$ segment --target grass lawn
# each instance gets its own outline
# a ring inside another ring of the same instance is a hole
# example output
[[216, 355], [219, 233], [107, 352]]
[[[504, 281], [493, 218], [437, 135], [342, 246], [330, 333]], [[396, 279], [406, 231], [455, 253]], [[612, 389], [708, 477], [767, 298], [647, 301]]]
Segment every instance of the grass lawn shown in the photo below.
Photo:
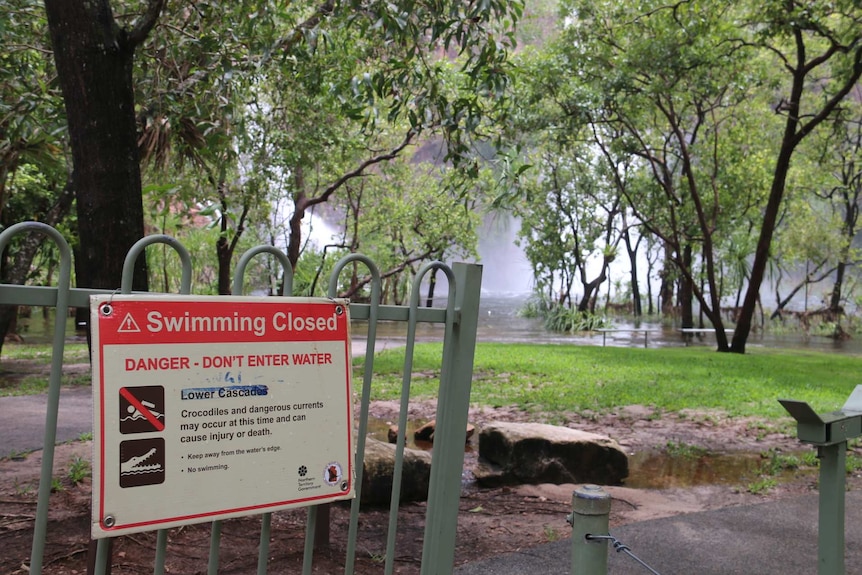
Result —
[[[755, 416], [773, 418], [787, 415], [776, 399], [783, 398], [804, 400], [821, 412], [840, 408], [856, 385], [862, 382], [862, 357], [793, 350], [754, 349], [743, 355], [716, 352], [707, 348], [659, 348], [653, 349], [559, 345], [499, 344], [486, 343], [477, 345], [471, 400], [473, 404], [491, 406], [517, 406], [525, 410], [549, 413], [587, 410], [601, 412], [620, 406], [640, 404], [666, 411], [689, 409], [721, 410], [732, 416]], [[414, 397], [436, 397], [442, 344], [417, 344], [414, 352], [412, 391]], [[375, 360], [375, 376], [372, 393], [373, 399], [397, 399], [400, 393], [405, 349], [391, 349], [378, 354]]]
[[[840, 408], [856, 385], [862, 382], [862, 357], [807, 351], [753, 348], [745, 355], [718, 353], [710, 348], [675, 347], [650, 349], [588, 346], [479, 343], [476, 350], [471, 400], [474, 404], [494, 407], [516, 406], [524, 410], [551, 414], [573, 411], [605, 412], [620, 406], [639, 404], [670, 412], [686, 409], [721, 410], [732, 416], [758, 416], [772, 419], [787, 415], [776, 399], [783, 398], [805, 400], [819, 413]], [[437, 393], [442, 343], [424, 343], [415, 345], [411, 388], [413, 398], [434, 398]], [[395, 348], [379, 353], [375, 359], [375, 374], [372, 392], [372, 399], [397, 399], [400, 394], [405, 348]], [[50, 345], [18, 345], [6, 343], [0, 367], [13, 371], [16, 363], [47, 366], [50, 362]], [[0, 395], [42, 392], [47, 382], [46, 374], [41, 376], [31, 376], [6, 387], [0, 385]], [[67, 345], [64, 356], [65, 364], [88, 362], [86, 344]], [[361, 383], [363, 358], [356, 358], [356, 384]], [[88, 374], [76, 374], [74, 385], [89, 384]]]

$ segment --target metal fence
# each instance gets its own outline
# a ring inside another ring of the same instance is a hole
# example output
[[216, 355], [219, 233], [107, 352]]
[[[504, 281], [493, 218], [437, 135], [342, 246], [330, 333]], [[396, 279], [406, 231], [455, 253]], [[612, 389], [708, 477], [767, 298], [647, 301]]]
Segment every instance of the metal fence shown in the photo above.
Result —
[[[417, 325], [423, 321], [443, 325], [443, 335], [435, 437], [420, 568], [423, 575], [451, 573], [454, 558], [466, 428], [478, 318], [482, 266], [456, 263], [451, 267], [435, 261], [420, 268], [414, 282], [409, 306], [379, 305], [382, 278], [375, 264], [363, 255], [349, 255], [337, 263], [329, 281], [329, 297], [336, 297], [339, 275], [348, 266], [364, 266], [371, 277], [371, 304], [350, 304], [352, 320], [367, 320], [367, 343], [362, 380], [353, 383], [360, 395], [355, 458], [356, 497], [351, 503], [344, 558], [344, 574], [354, 574], [357, 552], [362, 478], [378, 321], [406, 322], [407, 329], [394, 474], [385, 555], [380, 566], [386, 575], [394, 573], [400, 493], [413, 356]], [[152, 244], [165, 244], [174, 250], [182, 263], [181, 294], [190, 294], [192, 265], [188, 252], [176, 239], [162, 235], [148, 236], [134, 245], [127, 255], [118, 291], [71, 288], [72, 251], [60, 232], [36, 221], [12, 225], [0, 234], [0, 253], [16, 235], [41, 232], [56, 244], [60, 255], [59, 279], [55, 287], [0, 284], [0, 304], [52, 307], [56, 310], [42, 462], [29, 568], [30, 575], [42, 574], [47, 531], [62, 370], [66, 320], [71, 308], [88, 308], [90, 295], [131, 292], [133, 268], [138, 257]], [[246, 267], [255, 257], [266, 253], [278, 259], [285, 273], [281, 298], [292, 294], [292, 270], [284, 253], [269, 246], [260, 246], [247, 251], [238, 261], [233, 284], [233, 295], [242, 295]], [[446, 308], [424, 308], [419, 305], [421, 283], [433, 269], [445, 274], [449, 283]], [[302, 574], [313, 572], [315, 538], [329, 511], [325, 506], [308, 507]], [[270, 560], [271, 515], [262, 514], [257, 569], [257, 573], [285, 572]], [[218, 573], [221, 521], [212, 522], [207, 573]], [[158, 531], [152, 571], [157, 575], [165, 572], [168, 531]], [[95, 561], [95, 574], [108, 572], [112, 557], [108, 539], [99, 539]]]

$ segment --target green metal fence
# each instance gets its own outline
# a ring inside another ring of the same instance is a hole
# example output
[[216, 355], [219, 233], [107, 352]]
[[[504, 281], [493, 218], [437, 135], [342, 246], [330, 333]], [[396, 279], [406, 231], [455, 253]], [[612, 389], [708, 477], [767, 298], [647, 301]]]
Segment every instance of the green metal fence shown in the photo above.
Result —
[[[378, 321], [407, 322], [407, 336], [400, 405], [399, 427], [385, 558], [380, 569], [387, 575], [394, 572], [407, 411], [410, 394], [411, 372], [417, 324], [425, 322], [443, 325], [443, 340], [435, 438], [421, 560], [422, 575], [450, 574], [454, 560], [464, 447], [478, 317], [482, 266], [457, 263], [450, 267], [436, 261], [426, 265], [416, 274], [409, 306], [378, 305], [382, 281], [376, 265], [363, 255], [348, 255], [336, 265], [329, 282], [329, 296], [335, 297], [340, 273], [348, 266], [364, 266], [371, 277], [371, 304], [350, 304], [351, 319], [367, 321], [367, 343], [363, 377], [353, 387], [361, 385], [356, 446], [356, 497], [351, 503], [349, 526], [344, 547], [344, 574], [354, 574], [360, 513], [362, 477]], [[65, 335], [65, 320], [71, 308], [88, 308], [90, 295], [131, 292], [132, 272], [135, 262], [151, 244], [163, 244], [172, 248], [183, 263], [180, 293], [190, 294], [192, 266], [188, 252], [176, 239], [163, 235], [147, 236], [132, 247], [126, 259], [118, 291], [71, 288], [72, 253], [68, 244], [58, 231], [41, 223], [25, 222], [11, 226], [0, 234], [0, 253], [6, 248], [14, 236], [27, 233], [42, 233], [55, 243], [60, 254], [60, 271], [56, 287], [0, 285], [0, 305], [23, 305], [55, 308], [56, 315], [44, 437], [44, 447], [29, 569], [30, 575], [42, 574], [47, 530]], [[243, 254], [234, 273], [233, 295], [242, 295], [245, 269], [255, 257], [266, 253], [278, 259], [284, 270], [283, 292], [277, 298], [292, 294], [292, 271], [285, 254], [274, 248], [262, 245]], [[326, 533], [327, 506], [308, 507], [302, 574], [313, 572], [315, 534]], [[449, 288], [446, 308], [424, 308], [419, 305], [421, 283], [433, 269], [446, 274]], [[284, 568], [270, 562], [269, 545], [272, 524], [270, 514], [262, 514], [257, 573], [284, 573]], [[207, 573], [218, 573], [221, 521], [212, 522]], [[157, 534], [152, 570], [156, 575], [164, 573], [169, 533], [164, 529]], [[109, 539], [99, 539], [95, 561], [95, 574], [108, 572], [111, 558]]]

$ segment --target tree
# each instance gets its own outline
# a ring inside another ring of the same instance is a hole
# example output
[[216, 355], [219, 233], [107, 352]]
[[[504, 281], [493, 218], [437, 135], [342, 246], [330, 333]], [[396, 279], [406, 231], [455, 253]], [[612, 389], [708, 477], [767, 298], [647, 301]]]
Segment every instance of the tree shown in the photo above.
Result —
[[[242, 214], [253, 204], [292, 203], [285, 248], [294, 267], [304, 244], [302, 223], [309, 212], [341, 193], [349, 182], [371, 175], [377, 167], [411, 151], [413, 144], [435, 139], [444, 142], [443, 159], [465, 174], [460, 187], [465, 191], [479, 172], [472, 140], [486, 125], [486, 118], [500, 104], [506, 84], [506, 47], [512, 43], [509, 31], [520, 14], [520, 2], [487, 2], [367, 2], [297, 2], [286, 8], [271, 2], [246, 3], [226, 8], [237, 17], [230, 17], [208, 5], [166, 14], [174, 25], [158, 29], [147, 76], [158, 98], [144, 106], [146, 150], [163, 167], [169, 154], [190, 159], [195, 167], [210, 175], [216, 166], [228, 173], [226, 182], [206, 176], [207, 185], [188, 192], [198, 202], [215, 206], [238, 205], [236, 223], [243, 222]], [[230, 243], [242, 233], [238, 224], [229, 232], [229, 218], [220, 218], [224, 231], [218, 250], [221, 256], [230, 257]], [[242, 200], [222, 192], [225, 183], [242, 192]], [[388, 147], [373, 148], [370, 142], [387, 141]]]
[[[165, 0], [150, 0], [143, 4], [143, 12], [129, 21], [115, 19], [109, 0], [95, 0], [91, 2], [67, 2], [63, 0], [46, 0], [45, 7], [59, 82], [63, 93], [73, 165], [71, 183], [76, 199], [79, 247], [76, 268], [77, 284], [84, 287], [115, 288], [120, 284], [123, 262], [130, 247], [144, 235], [140, 169], [135, 112], [133, 69], [134, 54], [156, 23]], [[147, 282], [145, 262], [141, 258], [135, 268], [133, 288], [146, 289]]]
[[[618, 245], [622, 238], [619, 227], [620, 197], [611, 186], [602, 185], [604, 178], [586, 148], [565, 151], [549, 147], [536, 154], [531, 177], [523, 176], [523, 185], [528, 199], [515, 210], [522, 221], [520, 236], [525, 245], [525, 252], [533, 268], [535, 282], [541, 296], [546, 291], [549, 302], [558, 305], [569, 305], [582, 313], [594, 313], [599, 287], [607, 279], [609, 266], [616, 256]], [[572, 293], [576, 280], [580, 288], [580, 298], [572, 304]]]
[[[334, 202], [333, 208], [344, 215], [340, 242], [334, 246], [349, 252], [359, 252], [368, 256], [378, 265], [383, 283], [383, 299], [400, 305], [406, 300], [413, 277], [421, 264], [430, 260], [443, 260], [449, 257], [475, 257], [476, 233], [478, 214], [475, 209], [477, 200], [462, 198], [447, 188], [446, 168], [428, 163], [415, 163], [403, 158], [382, 165], [371, 175], [347, 183], [340, 198]], [[341, 292], [347, 297], [361, 297], [367, 280], [354, 274]], [[432, 287], [428, 297], [434, 297]]]
[[760, 289], [769, 258], [771, 245], [782, 203], [793, 156], [802, 141], [824, 122], [834, 115], [862, 76], [862, 12], [855, 1], [824, 2], [805, 2], [793, 0], [752, 2], [742, 23], [744, 29], [752, 33], [751, 38], [739, 38], [739, 45], [747, 48], [754, 54], [769, 54], [786, 78], [775, 97], [774, 112], [784, 117], [784, 128], [774, 166], [768, 200], [765, 207], [750, 278], [731, 346], [733, 352], [744, 354]]
[[832, 183], [821, 196], [829, 202], [840, 216], [842, 243], [837, 264], [836, 275], [829, 301], [829, 309], [836, 314], [842, 310], [842, 302], [845, 295], [845, 285], [848, 268], [859, 259], [853, 248], [853, 242], [858, 231], [860, 204], [862, 200], [862, 123], [862, 87], [857, 85], [851, 98], [843, 110], [839, 110], [831, 131], [831, 137], [826, 139], [823, 156], [830, 168]]
[[693, 298], [716, 329], [719, 350], [729, 349], [722, 322], [721, 248], [723, 236], [735, 223], [747, 219], [758, 195], [756, 156], [743, 152], [751, 137], [760, 118], [745, 112], [751, 98], [750, 87], [760, 80], [757, 62], [743, 61], [740, 52], [727, 43], [728, 34], [736, 31], [731, 24], [732, 5], [721, 2], [705, 4], [683, 3], [668, 5], [656, 2], [634, 5], [612, 2], [574, 1], [563, 4], [570, 22], [556, 48], [560, 69], [570, 71], [551, 76], [556, 83], [570, 83], [570, 87], [548, 89], [558, 95], [559, 106], [573, 122], [591, 124], [595, 144], [603, 153], [613, 176], [626, 157], [634, 174], [621, 191], [642, 228], [662, 239], [679, 279], [683, 327], [694, 327]]

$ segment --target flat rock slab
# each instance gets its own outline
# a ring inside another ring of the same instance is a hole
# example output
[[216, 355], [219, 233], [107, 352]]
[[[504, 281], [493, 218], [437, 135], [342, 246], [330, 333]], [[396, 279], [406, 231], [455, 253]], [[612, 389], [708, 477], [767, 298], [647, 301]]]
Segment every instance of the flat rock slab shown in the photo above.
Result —
[[605, 485], [618, 485], [628, 476], [628, 460], [625, 453], [616, 441], [605, 436], [564, 427], [533, 423], [492, 422], [483, 427], [479, 435], [479, 462], [473, 473], [480, 485], [490, 486], [549, 483], [555, 484], [578, 483], [593, 483]]

